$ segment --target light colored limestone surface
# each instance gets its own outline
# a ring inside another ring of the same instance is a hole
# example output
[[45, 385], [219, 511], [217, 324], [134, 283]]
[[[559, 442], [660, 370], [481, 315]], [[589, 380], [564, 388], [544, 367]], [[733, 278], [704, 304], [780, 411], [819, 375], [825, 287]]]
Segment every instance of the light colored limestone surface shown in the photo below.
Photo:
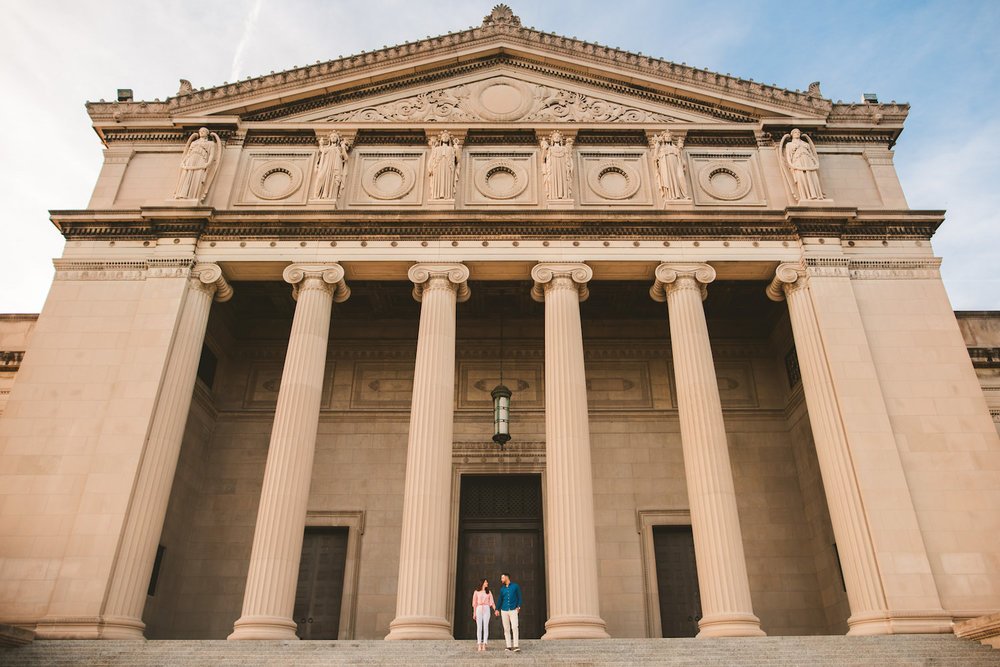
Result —
[[[658, 637], [673, 614], [704, 635], [934, 633], [1000, 609], [1000, 333], [995, 313], [952, 313], [931, 242], [945, 212], [909, 209], [892, 157], [910, 107], [904, 104], [834, 104], [813, 83], [806, 92], [791, 91], [529, 29], [503, 4], [472, 29], [204, 90], [185, 85], [166, 101], [87, 104], [106, 157], [87, 208], [50, 214], [66, 241], [43, 312], [0, 319], [0, 622], [32, 629], [42, 638], [292, 639], [304, 530], [347, 529], [338, 632], [341, 639], [449, 637], [468, 592], [457, 591], [463, 534], [461, 480], [465, 475], [537, 474], [543, 488], [541, 546], [519, 564], [541, 559], [543, 575], [525, 590], [548, 637]], [[493, 443], [490, 393], [501, 369], [512, 394], [511, 440], [502, 451]], [[657, 526], [693, 527], [694, 550], [657, 569]], [[683, 609], [660, 595], [671, 575], [700, 590]], [[714, 276], [705, 302], [694, 280]], [[670, 306], [648, 299], [655, 280]], [[493, 523], [483, 531], [523, 530]]]

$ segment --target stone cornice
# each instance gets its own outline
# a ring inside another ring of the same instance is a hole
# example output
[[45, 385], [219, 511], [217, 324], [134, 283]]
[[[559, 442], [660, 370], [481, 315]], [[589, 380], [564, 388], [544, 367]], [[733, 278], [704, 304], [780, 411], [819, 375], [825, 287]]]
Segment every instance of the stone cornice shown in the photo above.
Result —
[[783, 210], [747, 211], [715, 210], [664, 211], [543, 210], [365, 211], [318, 210], [221, 210], [198, 208], [185, 212], [172, 209], [49, 211], [52, 222], [67, 240], [143, 240], [152, 243], [156, 238], [185, 237], [207, 240], [304, 239], [340, 240], [509, 239], [647, 239], [794, 240], [805, 237], [840, 238], [845, 240], [930, 239], [944, 219], [944, 211], [869, 210], [797, 207]]

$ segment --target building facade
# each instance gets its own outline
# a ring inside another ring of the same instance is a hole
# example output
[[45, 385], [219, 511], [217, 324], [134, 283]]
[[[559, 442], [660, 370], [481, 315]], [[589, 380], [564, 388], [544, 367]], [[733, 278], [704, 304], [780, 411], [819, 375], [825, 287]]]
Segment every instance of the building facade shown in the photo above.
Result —
[[[945, 213], [909, 209], [892, 163], [907, 105], [832, 103], [819, 90], [790, 91], [529, 29], [501, 4], [477, 28], [214, 88], [196, 89], [187, 81], [165, 102], [118, 101], [87, 104], [106, 159], [87, 209], [51, 213], [67, 244], [0, 420], [0, 621], [33, 629], [41, 638], [471, 638], [470, 597], [477, 580], [509, 571], [525, 592], [521, 636], [553, 638], [928, 633], [1000, 609], [1000, 441], [983, 390], [944, 288], [930, 241]], [[511, 389], [510, 443], [494, 444], [492, 389], [501, 382]], [[964, 325], [983, 351], [994, 348], [995, 320]], [[977, 359], [984, 385], [996, 367]]]

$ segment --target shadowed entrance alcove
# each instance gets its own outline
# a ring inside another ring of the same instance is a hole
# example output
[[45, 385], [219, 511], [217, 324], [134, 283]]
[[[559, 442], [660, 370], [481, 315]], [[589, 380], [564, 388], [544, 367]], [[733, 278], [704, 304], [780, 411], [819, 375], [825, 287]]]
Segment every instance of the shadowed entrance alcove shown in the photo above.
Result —
[[[543, 634], [546, 617], [545, 592], [545, 573], [541, 475], [510, 474], [506, 475], [463, 475], [461, 480], [457, 578], [454, 635], [456, 639], [476, 639], [476, 626], [471, 613], [471, 595], [485, 577], [489, 579], [494, 598], [499, 608], [500, 574], [506, 571], [521, 588], [523, 599], [519, 622], [520, 639], [538, 639]], [[490, 629], [491, 638], [503, 640], [501, 620], [493, 618]]]

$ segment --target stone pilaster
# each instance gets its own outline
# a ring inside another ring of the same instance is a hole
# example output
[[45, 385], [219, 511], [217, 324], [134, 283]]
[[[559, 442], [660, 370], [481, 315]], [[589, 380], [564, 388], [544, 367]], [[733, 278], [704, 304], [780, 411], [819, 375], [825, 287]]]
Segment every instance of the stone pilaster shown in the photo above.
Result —
[[787, 300], [788, 307], [805, 399], [831, 520], [836, 541], [851, 611], [850, 625], [860, 620], [875, 619], [882, 621], [888, 617], [887, 603], [880, 578], [874, 547], [852, 461], [850, 448], [816, 316], [808, 289], [808, 279], [802, 266], [795, 264], [781, 264], [767, 291], [768, 297], [775, 301]]
[[707, 284], [715, 280], [715, 270], [707, 264], [660, 264], [655, 271], [656, 281], [650, 290], [651, 298], [668, 304], [671, 341], [686, 480], [689, 499], [703, 617], [699, 622], [699, 637], [742, 636], [763, 636], [759, 620], [753, 612], [720, 396], [703, 305]]
[[235, 622], [230, 639], [296, 639], [296, 625], [292, 618], [314, 455], [330, 324], [332, 303], [345, 301], [351, 293], [343, 281], [344, 269], [338, 264], [307, 265], [291, 264], [283, 273], [284, 280], [293, 285], [293, 294], [297, 300], [279, 391], [257, 518], [241, 618]]
[[593, 488], [587, 396], [579, 303], [589, 295], [586, 285], [594, 273], [586, 264], [543, 263], [535, 266], [530, 274], [535, 282], [531, 297], [545, 303], [545, 382], [546, 450], [545, 544], [549, 615], [543, 639], [607, 638], [606, 625], [600, 615], [597, 582], [597, 564]]
[[386, 639], [452, 639], [452, 628], [446, 617], [448, 602], [453, 590], [448, 574], [450, 559], [449, 546], [455, 377], [456, 303], [469, 299], [468, 268], [461, 264], [415, 264], [407, 274], [414, 284], [413, 296], [421, 305], [407, 454], [396, 614]]
[[212, 300], [223, 302], [231, 298], [232, 290], [216, 264], [198, 264], [192, 271], [146, 445], [111, 576], [108, 595], [103, 615], [101, 637], [107, 639], [143, 639], [145, 626], [141, 620], [158, 543], [162, 530], [191, 402]]

